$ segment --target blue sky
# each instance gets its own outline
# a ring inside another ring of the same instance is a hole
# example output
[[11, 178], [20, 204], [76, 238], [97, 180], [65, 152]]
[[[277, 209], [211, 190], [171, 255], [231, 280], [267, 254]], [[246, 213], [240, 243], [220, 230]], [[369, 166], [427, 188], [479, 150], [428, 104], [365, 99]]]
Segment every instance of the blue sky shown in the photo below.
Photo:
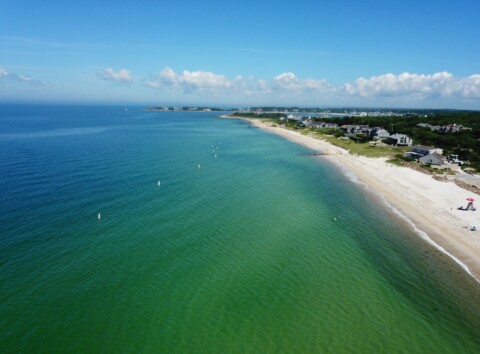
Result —
[[0, 101], [32, 102], [149, 104], [164, 105], [176, 104], [238, 106], [278, 104], [309, 106], [420, 107], [480, 109], [480, 27], [478, 19], [480, 0], [359, 1], [349, 0], [306, 1], [244, 1], [232, 3], [221, 1], [124, 1], [116, 3], [109, 1], [68, 2], [64, 1], [0, 0]]

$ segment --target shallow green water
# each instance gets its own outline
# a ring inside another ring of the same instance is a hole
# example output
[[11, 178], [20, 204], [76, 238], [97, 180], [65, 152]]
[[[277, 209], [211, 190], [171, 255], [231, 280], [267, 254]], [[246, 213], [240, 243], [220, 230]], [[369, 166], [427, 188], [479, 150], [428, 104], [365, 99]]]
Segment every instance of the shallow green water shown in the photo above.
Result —
[[0, 106], [0, 236], [0, 300], [0, 352], [51, 352], [278, 353], [363, 352], [476, 353], [480, 347], [479, 286], [447, 258], [419, 240], [417, 236], [356, 184], [321, 158], [310, 156], [308, 150], [235, 120], [212, 119], [213, 114], [143, 112], [139, 108], [93, 107], [28, 107]]

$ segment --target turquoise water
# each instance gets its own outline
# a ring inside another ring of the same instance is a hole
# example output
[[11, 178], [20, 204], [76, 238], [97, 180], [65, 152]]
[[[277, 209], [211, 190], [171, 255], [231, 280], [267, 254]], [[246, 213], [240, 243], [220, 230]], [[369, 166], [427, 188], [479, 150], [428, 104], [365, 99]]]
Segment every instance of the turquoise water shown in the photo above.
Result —
[[310, 155], [309, 150], [236, 120], [214, 119], [215, 113], [145, 112], [141, 108], [50, 106], [0, 106], [0, 353], [36, 352], [57, 353], [73, 352], [242, 353], [440, 353], [475, 353], [480, 351], [480, 287], [448, 258], [422, 242], [414, 233], [371, 196], [320, 157]]

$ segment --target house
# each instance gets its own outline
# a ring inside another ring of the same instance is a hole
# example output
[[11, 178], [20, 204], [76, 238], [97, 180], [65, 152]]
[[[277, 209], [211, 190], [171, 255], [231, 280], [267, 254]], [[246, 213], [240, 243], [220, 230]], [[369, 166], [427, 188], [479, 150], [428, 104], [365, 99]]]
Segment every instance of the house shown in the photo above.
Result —
[[382, 141], [390, 137], [390, 135], [388, 131], [384, 129], [379, 127], [374, 127], [370, 132], [370, 138], [371, 136], [374, 140], [378, 140]]
[[436, 165], [440, 165], [444, 164], [446, 160], [444, 156], [437, 153], [433, 153], [421, 157], [419, 160], [420, 163], [425, 164]]
[[412, 139], [406, 135], [402, 134], [393, 134], [388, 138], [392, 143], [393, 145], [400, 146], [412, 146]]
[[464, 129], [463, 125], [451, 124], [445, 125], [447, 126], [442, 127], [441, 132], [446, 133], [455, 133], [460, 131]]
[[364, 132], [369, 129], [369, 126], [367, 125], [343, 125], [339, 128], [349, 134], [358, 134], [362, 133], [362, 129]]
[[443, 153], [443, 149], [429, 146], [428, 146], [417, 145], [412, 147], [412, 152], [420, 155], [425, 156], [430, 154], [434, 154], [434, 153], [442, 155]]
[[312, 126], [316, 128], [331, 128], [338, 129], [338, 125], [333, 123], [317, 122], [312, 122], [311, 125]]
[[323, 127], [326, 128], [331, 128], [338, 129], [338, 124], [332, 123], [324, 123]]

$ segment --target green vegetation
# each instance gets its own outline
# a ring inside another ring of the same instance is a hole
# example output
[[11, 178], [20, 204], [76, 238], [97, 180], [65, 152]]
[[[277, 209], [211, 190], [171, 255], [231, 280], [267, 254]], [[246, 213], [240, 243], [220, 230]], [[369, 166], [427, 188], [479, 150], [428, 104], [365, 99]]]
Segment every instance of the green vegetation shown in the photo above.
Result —
[[[469, 161], [471, 167], [480, 170], [480, 112], [470, 111], [443, 111], [432, 114], [427, 117], [414, 116], [414, 117], [405, 116], [399, 117], [349, 117], [338, 119], [328, 118], [321, 121], [330, 122], [335, 122], [340, 125], [347, 124], [365, 124], [371, 126], [378, 126], [383, 127], [391, 133], [398, 133], [405, 134], [411, 137], [415, 144], [439, 147], [444, 149], [444, 154], [452, 154], [459, 155], [460, 160]], [[432, 126], [445, 126], [451, 124], [455, 124], [470, 128], [470, 130], [464, 130], [454, 133], [448, 132], [434, 131], [429, 127], [422, 127], [416, 126], [420, 123], [426, 123]]]
[[296, 130], [305, 135], [323, 139], [334, 145], [345, 149], [352, 153], [368, 157], [389, 157], [396, 154], [400, 154], [410, 149], [403, 147], [397, 147], [385, 144], [377, 145], [377, 146], [370, 144], [369, 140], [357, 139], [359, 140], [341, 138], [344, 134], [341, 130], [330, 128], [311, 128], [299, 127], [292, 123], [288, 123], [287, 128]]
[[396, 147], [388, 145], [384, 145], [376, 146], [371, 145], [367, 142], [360, 143], [350, 139], [342, 139], [330, 136], [325, 136], [325, 141], [326, 140], [334, 145], [344, 148], [352, 153], [368, 157], [389, 157], [394, 155], [403, 153], [407, 149], [403, 147]]
[[400, 166], [406, 166], [411, 164], [414, 163], [415, 159], [409, 157], [404, 155], [405, 154], [396, 154], [386, 162], [393, 164]]
[[[367, 125], [371, 127], [383, 127], [391, 133], [398, 133], [405, 134], [412, 138], [415, 145], [435, 146], [443, 149], [445, 155], [453, 154], [458, 156], [460, 160], [469, 161], [469, 167], [480, 172], [480, 111], [459, 111], [447, 110], [437, 111], [421, 111], [399, 116], [388, 116], [362, 117], [358, 116], [335, 118], [314, 118], [313, 121], [338, 124], [338, 126], [347, 125]], [[335, 137], [325, 137], [333, 144], [346, 148], [352, 152], [367, 156], [392, 156], [405, 151], [403, 149], [381, 146], [372, 146], [367, 143], [372, 138], [361, 134], [349, 138], [352, 140], [338, 140], [337, 138], [344, 134], [342, 130], [330, 128], [307, 128], [309, 134], [326, 136], [333, 135]], [[285, 124], [287, 128], [299, 130], [305, 129], [294, 120], [286, 119], [284, 114], [278, 113], [264, 113], [260, 114], [248, 113], [238, 113], [239, 116], [258, 118], [267, 118], [276, 120], [278, 124]], [[441, 131], [438, 127], [444, 127], [451, 124], [461, 125], [468, 128], [457, 132]], [[425, 127], [417, 126], [421, 123], [437, 127], [437, 129], [433, 129], [429, 126]]]

